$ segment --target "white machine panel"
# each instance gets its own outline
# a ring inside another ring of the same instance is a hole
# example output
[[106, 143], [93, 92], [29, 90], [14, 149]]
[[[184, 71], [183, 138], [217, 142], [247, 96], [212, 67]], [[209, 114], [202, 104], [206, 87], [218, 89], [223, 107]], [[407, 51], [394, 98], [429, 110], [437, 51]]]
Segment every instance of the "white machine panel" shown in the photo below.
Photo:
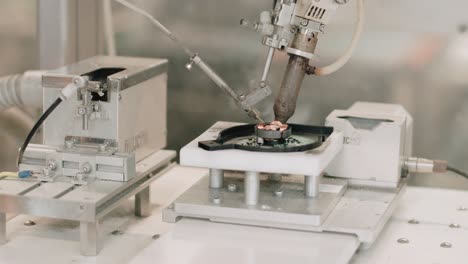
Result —
[[326, 126], [332, 126], [337, 130], [342, 132], [344, 137], [344, 144], [343, 149], [329, 166], [326, 171], [329, 175], [352, 179], [351, 183], [362, 185], [396, 188], [401, 178], [402, 159], [411, 156], [412, 124], [412, 119], [402, 106], [397, 105], [361, 102], [357, 102], [352, 107], [347, 110], [335, 110], [326, 118]]

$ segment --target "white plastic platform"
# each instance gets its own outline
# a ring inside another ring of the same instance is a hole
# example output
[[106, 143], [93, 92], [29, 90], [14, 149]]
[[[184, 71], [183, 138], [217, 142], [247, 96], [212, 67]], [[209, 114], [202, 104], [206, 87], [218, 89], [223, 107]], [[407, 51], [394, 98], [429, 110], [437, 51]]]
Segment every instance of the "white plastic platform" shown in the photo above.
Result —
[[223, 122], [219, 121], [200, 136], [181, 149], [180, 154], [180, 164], [186, 166], [241, 171], [246, 171], [271, 173], [295, 174], [299, 175], [316, 176], [320, 175], [332, 160], [341, 150], [343, 146], [343, 138], [341, 132], [334, 132], [321, 147], [310, 151], [291, 153], [277, 153], [255, 152], [240, 150], [228, 150], [210, 151], [204, 150], [198, 147], [198, 141], [215, 140], [221, 130], [234, 126], [243, 125], [242, 123]]

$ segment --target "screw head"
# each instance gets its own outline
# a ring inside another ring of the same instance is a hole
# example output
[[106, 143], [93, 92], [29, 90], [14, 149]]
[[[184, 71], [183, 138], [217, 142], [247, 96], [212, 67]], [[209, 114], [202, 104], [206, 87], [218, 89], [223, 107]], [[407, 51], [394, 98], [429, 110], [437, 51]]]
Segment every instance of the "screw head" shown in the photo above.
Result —
[[300, 22], [301, 25], [303, 26], [307, 26], [309, 22], [307, 19], [302, 19]]
[[236, 192], [237, 190], [237, 185], [232, 183], [227, 185], [228, 191], [232, 192]]
[[105, 152], [107, 149], [107, 145], [105, 144], [100, 144], [99, 147], [99, 151], [101, 152]]
[[81, 106], [78, 110], [78, 114], [82, 115], [86, 114], [87, 111], [86, 108], [82, 107]]
[[191, 61], [185, 65], [186, 69], [189, 71], [191, 71], [193, 67], [193, 61]]
[[214, 204], [220, 204], [221, 202], [221, 201], [220, 197], [216, 196], [215, 197], [214, 196], [212, 200]]
[[37, 224], [35, 222], [31, 220], [28, 220], [24, 222], [24, 225], [27, 226], [33, 226]]
[[278, 189], [274, 191], [274, 195], [277, 197], [282, 197], [283, 195], [283, 190], [282, 189]]
[[445, 248], [451, 248], [452, 246], [452, 244], [448, 242], [444, 242], [440, 244], [440, 247]]
[[246, 99], [246, 96], [242, 94], [240, 96], [239, 94], [239, 98], [242, 102], [243, 101]]
[[47, 163], [47, 167], [51, 170], [55, 171], [57, 167], [57, 164], [55, 160], [49, 160]]
[[68, 150], [69, 149], [73, 148], [74, 142], [72, 140], [69, 140], [65, 141], [65, 146]]
[[86, 162], [87, 163], [82, 164], [81, 168], [81, 172], [85, 174], [88, 174], [92, 172], [92, 167], [90, 163]]
[[320, 24], [319, 30], [322, 32], [324, 32], [325, 28], [325, 26], [323, 23], [321, 26]]
[[396, 241], [401, 244], [408, 244], [409, 242], [410, 241], [406, 238], [400, 238]]

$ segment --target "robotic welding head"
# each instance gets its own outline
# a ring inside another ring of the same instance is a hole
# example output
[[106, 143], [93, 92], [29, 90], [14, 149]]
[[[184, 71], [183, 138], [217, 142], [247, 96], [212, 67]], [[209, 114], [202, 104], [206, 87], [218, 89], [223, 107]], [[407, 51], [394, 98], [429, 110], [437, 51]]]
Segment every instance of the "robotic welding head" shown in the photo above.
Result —
[[[254, 29], [263, 35], [262, 44], [270, 48], [260, 84], [265, 85], [271, 64], [275, 49], [289, 53], [290, 58], [274, 107], [275, 119], [284, 123], [294, 114], [297, 99], [305, 74], [313, 72], [313, 68], [309, 66], [309, 61], [314, 55], [318, 39], [318, 34], [324, 32], [325, 28], [340, 5], [347, 3], [347, 0], [282, 0], [276, 2], [274, 9], [270, 11], [265, 11], [261, 13], [259, 22], [252, 25]], [[249, 23], [244, 20], [240, 23], [247, 26]]]

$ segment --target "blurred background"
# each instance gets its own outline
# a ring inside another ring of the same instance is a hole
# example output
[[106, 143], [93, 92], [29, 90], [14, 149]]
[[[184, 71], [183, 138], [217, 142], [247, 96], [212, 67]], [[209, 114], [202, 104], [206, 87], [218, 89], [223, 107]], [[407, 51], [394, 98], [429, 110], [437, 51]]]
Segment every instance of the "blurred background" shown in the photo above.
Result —
[[[468, 31], [468, 1], [456, 0], [439, 1], [433, 0], [392, 1], [376, 0], [366, 0], [366, 26], [358, 47], [350, 62], [337, 73], [326, 77], [307, 77], [301, 91], [298, 107], [292, 122], [308, 124], [323, 124], [325, 117], [334, 109], [345, 109], [357, 101], [370, 101], [402, 104], [413, 116], [415, 121], [413, 155], [435, 159], [447, 159], [454, 166], [468, 171], [468, 86]], [[268, 49], [261, 45], [259, 35], [239, 26], [239, 19], [257, 20], [260, 11], [272, 9], [273, 0], [134, 0], [133, 2], [158, 18], [218, 71], [232, 87], [241, 93], [247, 90], [259, 80]], [[170, 59], [168, 92], [168, 148], [178, 150], [218, 120], [246, 122], [251, 121], [214, 84], [197, 69], [189, 73], [184, 67], [188, 57], [147, 21], [116, 3], [112, 4], [117, 54], [124, 56], [155, 57]], [[0, 76], [38, 68], [37, 17], [37, 2], [30, 0], [3, 0], [0, 11]], [[0, 114], [0, 171], [15, 169], [14, 162], [18, 149], [38, 112], [11, 109]], [[349, 44], [355, 21], [355, 3], [351, 1], [339, 10], [324, 34], [319, 38], [316, 65], [325, 65], [332, 61], [344, 51]], [[287, 62], [287, 55], [276, 53], [269, 82], [276, 94]], [[274, 95], [259, 105], [260, 110], [271, 120]]]

